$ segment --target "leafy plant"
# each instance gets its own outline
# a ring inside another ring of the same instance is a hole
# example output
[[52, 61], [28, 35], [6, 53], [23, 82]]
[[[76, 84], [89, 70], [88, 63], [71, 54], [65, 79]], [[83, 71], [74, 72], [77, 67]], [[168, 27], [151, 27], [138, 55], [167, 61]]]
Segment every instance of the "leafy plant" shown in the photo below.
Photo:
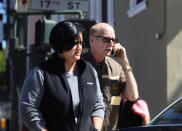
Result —
[[0, 92], [4, 86], [5, 82], [5, 61], [4, 56], [5, 50], [4, 49], [0, 51]]
[[5, 62], [4, 55], [5, 51], [4, 48], [1, 52], [0, 50], [0, 72], [4, 72], [5, 70]]

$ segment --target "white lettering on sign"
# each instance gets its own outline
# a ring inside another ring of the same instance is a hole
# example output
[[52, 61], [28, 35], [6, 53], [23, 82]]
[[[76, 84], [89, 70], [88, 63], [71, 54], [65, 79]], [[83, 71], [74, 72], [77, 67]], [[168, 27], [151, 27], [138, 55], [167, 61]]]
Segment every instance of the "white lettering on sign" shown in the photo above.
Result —
[[30, 9], [37, 10], [55, 10], [59, 11], [70, 10], [80, 10], [84, 12], [88, 12], [89, 8], [89, 4], [88, 0], [86, 1], [87, 0], [80, 1], [82, 0], [71, 0], [73, 1], [67, 0], [32, 0], [31, 4]]

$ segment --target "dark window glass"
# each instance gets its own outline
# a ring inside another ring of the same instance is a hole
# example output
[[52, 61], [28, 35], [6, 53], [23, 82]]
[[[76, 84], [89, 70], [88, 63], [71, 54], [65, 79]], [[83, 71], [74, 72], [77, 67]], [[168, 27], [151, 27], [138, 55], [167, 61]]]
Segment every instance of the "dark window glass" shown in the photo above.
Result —
[[137, 0], [137, 4], [138, 4], [144, 0]]
[[4, 19], [3, 18], [3, 15], [1, 13], [0, 15], [0, 20]]
[[157, 118], [152, 124], [152, 125], [165, 124], [181, 124], [182, 122], [182, 99], [179, 101], [171, 107]]

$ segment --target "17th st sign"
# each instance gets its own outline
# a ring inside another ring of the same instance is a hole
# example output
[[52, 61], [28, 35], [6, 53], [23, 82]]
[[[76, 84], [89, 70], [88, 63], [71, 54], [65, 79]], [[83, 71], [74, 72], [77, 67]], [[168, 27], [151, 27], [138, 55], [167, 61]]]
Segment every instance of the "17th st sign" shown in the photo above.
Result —
[[15, 6], [15, 10], [18, 12], [29, 12], [34, 11], [34, 12], [38, 11], [40, 12], [49, 11], [76, 11], [77, 10], [81, 11], [84, 17], [88, 17], [90, 13], [90, 0], [16, 0]]
[[88, 12], [89, 10], [89, 1], [87, 0], [32, 0], [31, 3], [30, 7], [28, 8], [35, 10], [59, 10], [57, 11], [64, 10], [81, 10], [83, 12]]

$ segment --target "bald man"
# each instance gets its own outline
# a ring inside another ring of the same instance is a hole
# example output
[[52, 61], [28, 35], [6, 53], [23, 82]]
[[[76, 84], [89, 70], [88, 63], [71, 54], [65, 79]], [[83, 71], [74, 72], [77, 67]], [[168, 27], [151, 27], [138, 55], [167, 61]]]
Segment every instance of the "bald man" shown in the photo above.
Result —
[[118, 43], [117, 44], [117, 40], [115, 36], [115, 32], [112, 26], [106, 23], [97, 23], [91, 27], [89, 34], [90, 46], [90, 50], [86, 53], [82, 55], [82, 57], [91, 63], [97, 71], [100, 84], [100, 87], [103, 94], [105, 107], [105, 114], [103, 126], [103, 131], [109, 131], [116, 130], [117, 128], [117, 122], [118, 118], [120, 101], [123, 99], [134, 101], [138, 99], [138, 89], [136, 81], [132, 72], [132, 69], [130, 65], [127, 57], [125, 48]]

